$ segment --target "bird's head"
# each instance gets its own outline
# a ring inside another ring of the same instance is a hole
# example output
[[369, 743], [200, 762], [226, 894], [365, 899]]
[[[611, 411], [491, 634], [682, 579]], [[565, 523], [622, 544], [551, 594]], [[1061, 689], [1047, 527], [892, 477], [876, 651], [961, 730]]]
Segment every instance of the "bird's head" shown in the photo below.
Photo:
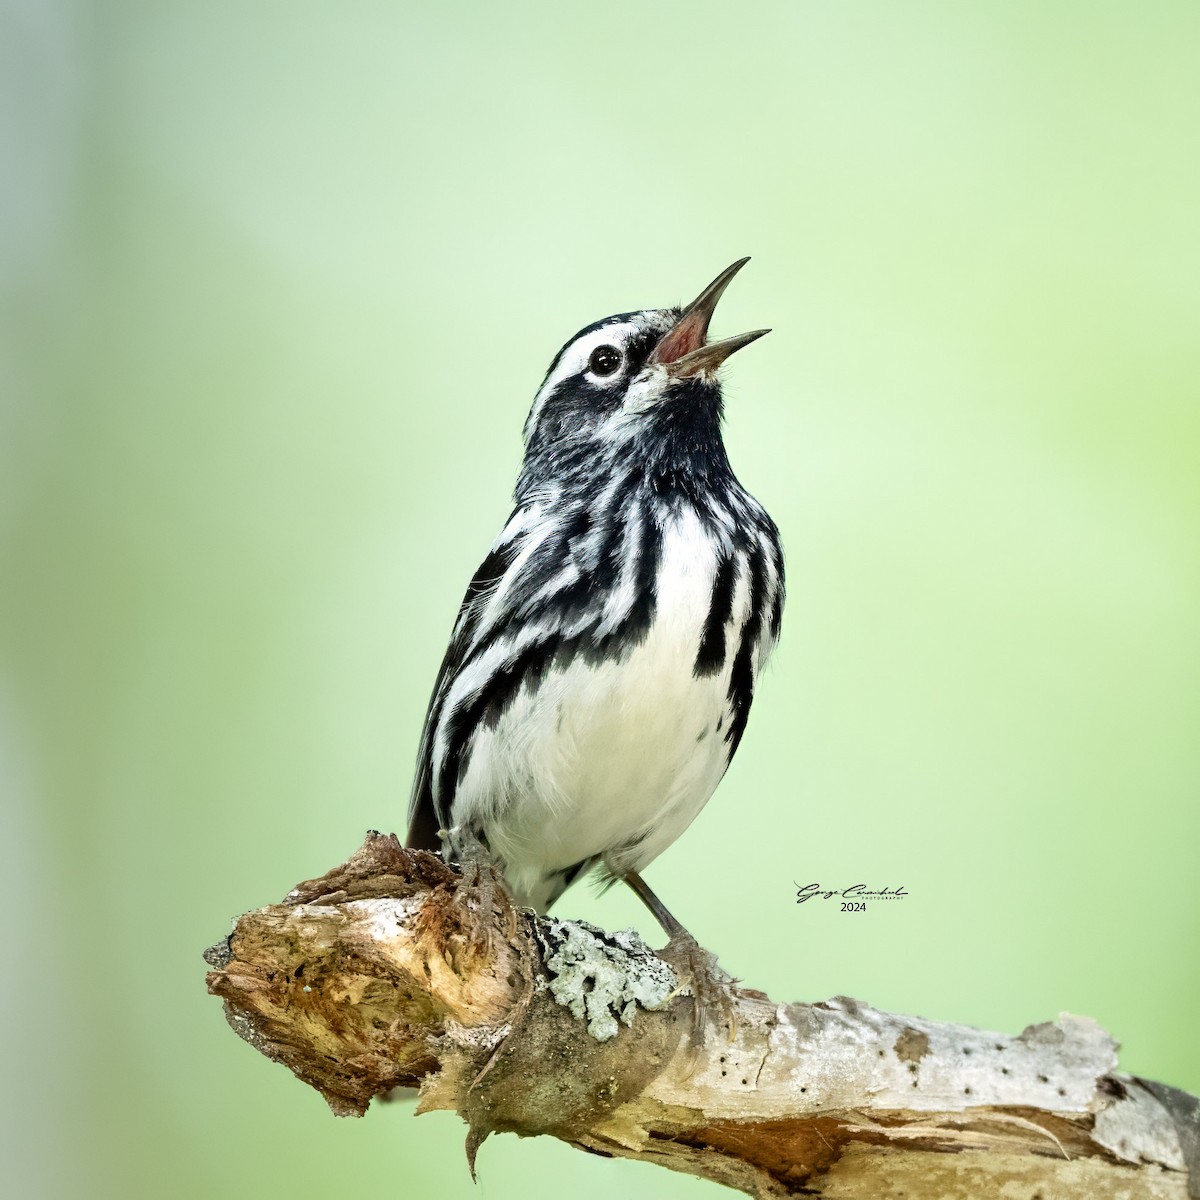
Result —
[[521, 478], [525, 486], [572, 477], [584, 477], [620, 462], [629, 468], [703, 470], [714, 459], [726, 463], [720, 437], [721, 393], [716, 371], [729, 356], [769, 331], [759, 330], [708, 343], [708, 328], [717, 303], [732, 278], [749, 259], [743, 258], [724, 270], [689, 306], [645, 310], [612, 316], [584, 328], [561, 348], [538, 391], [525, 426], [526, 456]]

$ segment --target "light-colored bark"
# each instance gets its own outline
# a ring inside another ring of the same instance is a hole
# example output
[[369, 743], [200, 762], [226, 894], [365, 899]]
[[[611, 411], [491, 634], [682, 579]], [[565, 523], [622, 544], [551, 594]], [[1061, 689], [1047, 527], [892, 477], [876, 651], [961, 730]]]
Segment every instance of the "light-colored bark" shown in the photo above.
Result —
[[489, 1133], [550, 1134], [596, 1154], [644, 1159], [760, 1196], [815, 1194], [830, 1197], [1005, 1197], [1011, 1200], [1200, 1196], [1200, 1102], [1181, 1092], [1118, 1073], [1113, 1039], [1089, 1019], [1067, 1016], [1011, 1036], [880, 1012], [845, 996], [813, 1004], [777, 1004], [753, 989], [731, 988], [733, 1022], [711, 1016], [694, 1045], [692, 1001], [669, 966], [635, 937], [509, 909], [502, 901], [479, 912], [480, 889], [467, 889], [435, 856], [403, 850], [394, 839], [373, 834], [349, 863], [290, 892], [284, 903], [242, 915], [228, 939], [208, 952], [210, 991], [224, 999], [230, 1024], [245, 1040], [319, 1090], [338, 1115], [362, 1115], [372, 1098], [398, 1087], [420, 1087], [419, 1111], [453, 1108], [467, 1120], [469, 1157]]

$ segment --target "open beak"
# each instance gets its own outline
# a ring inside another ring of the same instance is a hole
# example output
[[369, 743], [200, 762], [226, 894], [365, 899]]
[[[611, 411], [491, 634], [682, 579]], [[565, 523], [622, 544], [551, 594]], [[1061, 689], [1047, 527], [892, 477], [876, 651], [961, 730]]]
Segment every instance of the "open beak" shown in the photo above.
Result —
[[664, 365], [671, 376], [681, 378], [712, 374], [733, 353], [768, 333], [768, 329], [758, 330], [706, 344], [709, 323], [719, 299], [737, 272], [749, 261], [749, 257], [740, 259], [721, 273], [684, 312], [678, 321], [661, 339], [649, 357], [648, 363]]

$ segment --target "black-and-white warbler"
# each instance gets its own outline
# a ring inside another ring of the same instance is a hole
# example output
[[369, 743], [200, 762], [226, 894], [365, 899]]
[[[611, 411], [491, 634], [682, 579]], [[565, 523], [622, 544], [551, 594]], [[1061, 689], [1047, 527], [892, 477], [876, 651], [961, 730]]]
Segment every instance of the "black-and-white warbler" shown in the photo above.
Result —
[[637, 874], [685, 831], [715, 790], [742, 738], [758, 674], [778, 636], [785, 588], [777, 526], [735, 478], [721, 437], [722, 397], [716, 371], [728, 356], [768, 331], [760, 330], [707, 344], [712, 310], [744, 259], [727, 268], [690, 306], [618, 314], [582, 329], [555, 357], [529, 413], [514, 510], [467, 589], [429, 705], [410, 808], [409, 845], [439, 850], [457, 862], [481, 850], [501, 874], [516, 902], [543, 911], [593, 865], [633, 886], [673, 935], [681, 930]]

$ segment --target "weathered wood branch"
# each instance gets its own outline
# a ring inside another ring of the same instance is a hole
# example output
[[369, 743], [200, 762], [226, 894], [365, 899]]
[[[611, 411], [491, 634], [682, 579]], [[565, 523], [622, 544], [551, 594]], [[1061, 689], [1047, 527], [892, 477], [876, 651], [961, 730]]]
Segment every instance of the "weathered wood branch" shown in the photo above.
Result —
[[844, 996], [813, 1004], [776, 1004], [757, 991], [733, 986], [734, 1029], [710, 1020], [701, 1047], [691, 1047], [692, 998], [678, 993], [674, 971], [632, 933], [616, 934], [497, 905], [478, 912], [479, 896], [433, 855], [405, 850], [392, 838], [373, 833], [348, 863], [292, 891], [283, 903], [244, 914], [225, 941], [207, 951], [209, 991], [223, 998], [229, 1022], [242, 1037], [320, 1092], [337, 1115], [362, 1115], [372, 1099], [400, 1087], [420, 1088], [419, 1110], [454, 1109], [467, 1121], [469, 1157], [489, 1133], [549, 1134], [601, 1155], [644, 1159], [760, 1196], [1069, 1198], [1200, 1197], [1200, 1101], [1182, 1092], [1116, 1072], [1115, 1042], [1091, 1020], [1075, 1017], [1029, 1027], [1016, 1037], [884, 1013]]

